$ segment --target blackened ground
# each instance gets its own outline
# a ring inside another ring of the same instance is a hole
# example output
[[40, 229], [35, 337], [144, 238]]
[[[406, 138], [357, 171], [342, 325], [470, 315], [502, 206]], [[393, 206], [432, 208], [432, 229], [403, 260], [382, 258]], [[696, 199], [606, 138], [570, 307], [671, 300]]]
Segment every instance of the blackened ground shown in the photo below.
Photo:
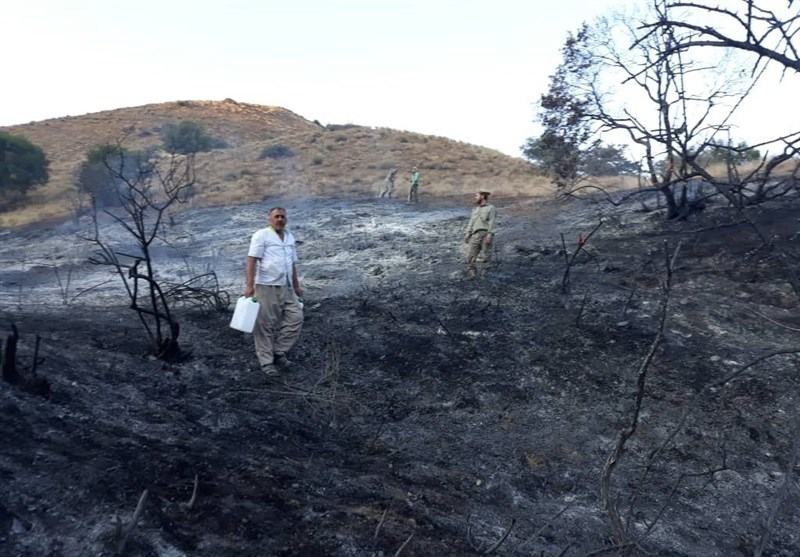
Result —
[[[797, 353], [772, 356], [738, 374], [749, 362], [772, 352], [800, 351], [799, 301], [778, 261], [744, 225], [720, 226], [740, 219], [715, 205], [689, 222], [664, 222], [662, 212], [640, 213], [633, 208], [511, 200], [498, 203], [501, 219], [495, 250], [497, 264], [485, 281], [464, 279], [461, 237], [469, 210], [461, 200], [430, 200], [414, 207], [394, 201], [352, 202], [339, 200], [288, 205], [291, 224], [299, 241], [307, 298], [305, 330], [292, 353], [294, 368], [278, 384], [268, 384], [257, 372], [250, 337], [227, 327], [231, 314], [181, 310], [182, 346], [193, 354], [187, 362], [170, 366], [147, 356], [143, 335], [114, 283], [104, 284], [103, 270], [85, 265], [65, 232], [31, 228], [3, 234], [2, 331], [15, 322], [20, 331], [18, 366], [29, 374], [36, 335], [42, 335], [38, 372], [49, 379], [53, 392], [47, 400], [0, 383], [0, 554], [26, 557], [113, 555], [144, 489], [148, 494], [123, 554], [147, 556], [250, 556], [479, 555], [493, 549], [497, 555], [582, 555], [613, 547], [608, 518], [599, 497], [600, 469], [634, 408], [637, 374], [657, 332], [666, 249], [671, 255], [680, 242], [663, 339], [649, 368], [640, 422], [614, 473], [612, 487], [630, 539], [654, 556], [750, 556], [763, 540], [765, 555], [796, 556], [800, 542], [800, 496], [797, 489], [799, 362]], [[263, 207], [204, 209], [179, 215], [161, 266], [175, 275], [212, 265], [236, 298], [249, 234], [261, 224]], [[796, 252], [799, 202], [795, 199], [751, 212], [777, 246]], [[570, 253], [603, 217], [603, 223], [571, 270], [568, 293], [562, 291], [565, 264], [561, 234]], [[199, 488], [190, 508], [195, 477]]]

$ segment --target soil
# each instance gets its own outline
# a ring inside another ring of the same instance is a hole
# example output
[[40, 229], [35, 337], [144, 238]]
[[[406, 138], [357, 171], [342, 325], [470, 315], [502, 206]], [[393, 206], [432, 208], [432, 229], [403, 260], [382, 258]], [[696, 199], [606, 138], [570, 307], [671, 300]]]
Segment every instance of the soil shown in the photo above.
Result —
[[[635, 410], [638, 377], [646, 370], [639, 421], [611, 475], [612, 500], [619, 510], [633, 553], [666, 556], [800, 555], [800, 502], [798, 452], [800, 441], [800, 303], [786, 272], [798, 273], [797, 259], [780, 259], [728, 208], [716, 204], [682, 222], [666, 221], [662, 211], [640, 212], [640, 206], [500, 198], [494, 266], [483, 280], [465, 278], [462, 239], [470, 208], [467, 196], [406, 205], [400, 200], [309, 200], [285, 202], [298, 246], [307, 305], [303, 336], [290, 354], [294, 366], [276, 383], [260, 377], [250, 336], [227, 327], [232, 313], [178, 307], [181, 347], [192, 355], [182, 363], [164, 363], [149, 355], [145, 334], [111, 270], [86, 263], [93, 247], [79, 237], [87, 222], [2, 231], [1, 331], [19, 330], [17, 368], [30, 377], [39, 335], [36, 373], [50, 384], [48, 397], [0, 381], [0, 555], [16, 556], [428, 556], [433, 555], [578, 556], [616, 553], [609, 517], [599, 493], [602, 467]], [[175, 281], [212, 269], [234, 301], [243, 289], [243, 268], [249, 235], [265, 223], [266, 204], [192, 210], [175, 216], [156, 259], [161, 277]], [[784, 255], [797, 249], [800, 199], [792, 198], [748, 212]], [[649, 364], [643, 363], [658, 337], [666, 262], [678, 245], [663, 331]], [[577, 256], [565, 288], [565, 261], [602, 219], [602, 224]], [[101, 227], [123, 252], [132, 249], [111, 221]]]

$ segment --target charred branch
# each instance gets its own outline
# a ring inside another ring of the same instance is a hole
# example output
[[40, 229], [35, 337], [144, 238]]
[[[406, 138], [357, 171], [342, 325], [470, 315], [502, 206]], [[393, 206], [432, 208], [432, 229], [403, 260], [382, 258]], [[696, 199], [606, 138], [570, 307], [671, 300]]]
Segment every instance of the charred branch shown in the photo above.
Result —
[[603, 224], [603, 220], [600, 220], [593, 230], [585, 237], [580, 234], [576, 247], [571, 256], [568, 255], [566, 243], [563, 233], [561, 234], [562, 246], [565, 258], [566, 267], [562, 278], [561, 289], [562, 293], [566, 294], [569, 290], [570, 274], [571, 269], [575, 263], [576, 259], [581, 252], [588, 241]]
[[126, 527], [122, 531], [119, 537], [116, 550], [116, 555], [121, 555], [123, 552], [131, 535], [135, 529], [144, 507], [144, 504], [148, 495], [148, 490], [145, 489], [142, 493], [138, 501], [136, 508], [130, 521]]
[[[151, 245], [160, 235], [165, 218], [171, 217], [170, 208], [176, 204], [183, 203], [192, 191], [195, 182], [194, 155], [181, 156], [173, 154], [166, 159], [156, 159], [153, 155], [127, 157], [119, 140], [112, 156], [104, 159], [105, 168], [121, 186], [119, 190], [119, 210], [107, 210], [103, 211], [135, 241], [139, 253], [131, 256], [116, 251], [99, 233], [97, 204], [93, 203], [93, 215], [94, 234], [86, 239], [97, 245], [100, 251], [89, 261], [93, 263], [112, 266], [122, 281], [130, 300], [130, 308], [136, 312], [157, 357], [167, 361], [179, 361], [188, 356], [181, 351], [178, 342], [180, 327], [170, 308], [170, 300], [156, 274]], [[228, 305], [228, 297], [217, 290], [211, 293], [199, 287], [200, 282], [189, 282], [172, 289], [170, 293], [179, 300], [213, 304], [217, 308]], [[125, 262], [122, 258], [130, 258], [133, 262]], [[130, 163], [134, 168], [127, 168]]]
[[36, 371], [37, 365], [43, 361], [38, 356], [41, 339], [40, 335], [36, 335], [35, 345], [33, 359], [30, 376], [22, 375], [17, 368], [17, 346], [19, 338], [19, 333], [16, 325], [12, 322], [11, 327], [12, 333], [6, 338], [4, 349], [1, 354], [2, 364], [2, 377], [5, 382], [19, 387], [25, 392], [39, 396], [48, 397], [51, 390], [49, 382], [46, 378], [38, 375]]
[[15, 385], [21, 383], [21, 378], [16, 369], [16, 356], [17, 344], [19, 337], [18, 330], [15, 324], [11, 323], [11, 328], [12, 332], [6, 339], [2, 357], [2, 377], [5, 382]]
[[194, 478], [193, 486], [193, 490], [190, 499], [185, 507], [189, 510], [192, 510], [196, 504], [199, 490], [199, 476], [197, 473]]
[[772, 526], [782, 505], [792, 488], [796, 474], [795, 470], [798, 464], [800, 457], [800, 414], [796, 414], [794, 428], [792, 446], [791, 450], [784, 473], [784, 480], [778, 490], [778, 492], [767, 519], [758, 545], [754, 553], [754, 557], [761, 557], [764, 551], [771, 532]]
[[224, 311], [230, 306], [230, 296], [228, 292], [220, 289], [219, 281], [215, 272], [211, 272], [196, 276], [180, 284], [174, 284], [165, 283], [164, 298], [171, 306], [188, 306], [203, 310], [218, 311]]
[[412, 532], [398, 549], [394, 555], [394, 557], [400, 557], [400, 556], [415, 534]]
[[665, 256], [665, 274], [662, 284], [662, 298], [659, 316], [658, 329], [648, 351], [639, 368], [637, 376], [637, 385], [634, 406], [627, 427], [620, 432], [617, 442], [605, 462], [601, 474], [600, 483], [601, 499], [611, 522], [612, 535], [617, 546], [622, 547], [621, 553], [626, 556], [631, 548], [627, 546], [629, 539], [612, 491], [611, 482], [615, 468], [624, 454], [628, 440], [636, 433], [645, 392], [645, 388], [649, 367], [662, 340], [667, 316], [667, 309], [671, 291], [674, 265], [680, 246], [679, 242], [671, 259], [666, 245], [664, 246]]
[[[669, 2], [666, 9], [658, 20], [642, 27], [653, 33], [664, 30], [684, 32], [661, 56], [667, 56], [694, 48], [705, 47], [734, 49], [754, 53], [757, 57], [757, 62], [763, 59], [775, 62], [789, 69], [800, 72], [800, 57], [793, 41], [794, 36], [797, 32], [800, 16], [781, 16], [772, 11], [759, 7], [754, 0], [741, 0], [743, 10], [739, 11], [699, 2]], [[744, 38], [736, 38], [721, 25], [703, 25], [693, 22], [706, 20], [710, 17], [720, 17], [719, 22], [743, 33]], [[688, 10], [686, 19], [669, 18], [668, 11], [683, 9]]]
[[382, 514], [381, 518], [374, 532], [373, 536], [373, 540], [377, 540], [378, 537], [383, 524], [384, 524], [386, 518], [389, 511], [389, 507], [387, 507]]
[[482, 553], [485, 555], [489, 555], [493, 553], [502, 546], [502, 545], [506, 540], [516, 524], [516, 520], [512, 519], [507, 529], [495, 544], [488, 548]]

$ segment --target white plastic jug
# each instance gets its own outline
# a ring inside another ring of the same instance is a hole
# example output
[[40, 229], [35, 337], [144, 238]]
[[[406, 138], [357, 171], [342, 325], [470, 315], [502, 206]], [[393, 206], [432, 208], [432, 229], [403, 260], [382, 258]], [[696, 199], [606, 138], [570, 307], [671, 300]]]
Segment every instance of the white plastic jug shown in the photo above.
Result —
[[230, 323], [230, 327], [247, 333], [252, 333], [258, 315], [260, 304], [253, 298], [240, 297], [237, 301], [232, 319]]

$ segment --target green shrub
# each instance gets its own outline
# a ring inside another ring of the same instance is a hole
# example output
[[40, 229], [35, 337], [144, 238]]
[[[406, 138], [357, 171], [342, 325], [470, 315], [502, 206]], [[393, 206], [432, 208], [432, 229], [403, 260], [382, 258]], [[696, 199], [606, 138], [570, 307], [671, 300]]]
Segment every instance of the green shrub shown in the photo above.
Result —
[[322, 164], [324, 160], [322, 156], [314, 156], [312, 159], [312, 165], [320, 165]]
[[122, 194], [126, 179], [133, 182], [142, 171], [148, 170], [141, 167], [147, 157], [145, 153], [128, 151], [117, 145], [106, 144], [97, 146], [89, 151], [80, 167], [76, 182], [78, 191], [89, 196], [98, 208], [119, 206]]
[[49, 163], [42, 149], [23, 137], [0, 132], [0, 202], [12, 204], [23, 199], [32, 187], [46, 183], [49, 177], [48, 167]]
[[268, 158], [276, 159], [293, 157], [294, 153], [288, 146], [281, 144], [274, 144], [263, 149], [259, 157], [259, 161]]
[[171, 153], [188, 154], [207, 151], [224, 145], [224, 141], [216, 140], [207, 134], [199, 123], [191, 120], [185, 120], [176, 125], [167, 125], [162, 133], [162, 139], [166, 150]]
[[325, 126], [328, 131], [332, 131], [345, 130], [352, 129], [360, 127], [360, 126], [353, 124], [329, 124]]

